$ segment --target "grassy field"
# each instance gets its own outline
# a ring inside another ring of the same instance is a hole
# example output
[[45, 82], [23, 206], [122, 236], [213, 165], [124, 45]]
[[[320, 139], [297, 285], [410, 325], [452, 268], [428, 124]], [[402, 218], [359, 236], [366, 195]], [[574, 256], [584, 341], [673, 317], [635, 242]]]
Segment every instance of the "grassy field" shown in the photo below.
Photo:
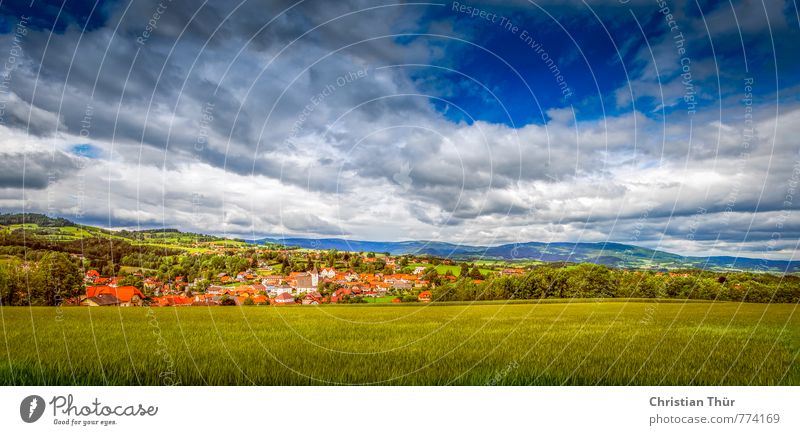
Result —
[[364, 298], [364, 301], [368, 303], [377, 304], [391, 304], [393, 299], [397, 298], [397, 296], [383, 296], [381, 297], [368, 297]]
[[[460, 266], [450, 265], [438, 265], [434, 267], [438, 273], [442, 275], [449, 271], [452, 275], [459, 276], [460, 272]], [[421, 266], [422, 267], [431, 267], [431, 264], [417, 263], [409, 263], [409, 267], [414, 268]], [[492, 272], [494, 270], [480, 267], [479, 268], [480, 273], [485, 275]]]
[[563, 384], [654, 385], [766, 385], [781, 384], [800, 385], [800, 316], [795, 305], [719, 303], [585, 301], [578, 303], [454, 305], [367, 305], [302, 307], [58, 308], [1, 308], [0, 384], [125, 385], [180, 383], [184, 385], [227, 384], [295, 384], [486, 385], [559, 385]]

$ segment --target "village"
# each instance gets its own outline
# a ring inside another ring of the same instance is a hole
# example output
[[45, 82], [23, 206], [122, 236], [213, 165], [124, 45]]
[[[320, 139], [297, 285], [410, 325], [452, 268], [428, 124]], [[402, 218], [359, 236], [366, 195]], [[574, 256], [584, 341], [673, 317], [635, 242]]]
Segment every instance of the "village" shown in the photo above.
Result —
[[[141, 278], [141, 286], [125, 285], [126, 278], [122, 276], [104, 277], [95, 269], [87, 270], [84, 279], [86, 294], [78, 300], [70, 302], [84, 306], [138, 306], [147, 305], [153, 307], [188, 306], [249, 305], [309, 305], [378, 302], [388, 303], [431, 302], [432, 296], [430, 289], [435, 288], [437, 282], [454, 282], [459, 278], [451, 273], [438, 274], [434, 265], [425, 264], [394, 273], [395, 267], [400, 268], [395, 257], [387, 256], [380, 259], [388, 272], [362, 273], [349, 269], [313, 266], [312, 270], [303, 272], [291, 272], [285, 275], [278, 274], [275, 267], [264, 264], [233, 274], [219, 273], [205, 286], [200, 278], [190, 282], [183, 276], [177, 276], [165, 281], [153, 276], [146, 276], [140, 271], [133, 272], [132, 276]], [[517, 275], [526, 272], [521, 268], [506, 268], [498, 272], [502, 275]], [[361, 256], [361, 262], [370, 263], [377, 261], [373, 254]], [[484, 276], [472, 280], [477, 284], [483, 282]], [[416, 262], [429, 263], [430, 259], [417, 259]]]

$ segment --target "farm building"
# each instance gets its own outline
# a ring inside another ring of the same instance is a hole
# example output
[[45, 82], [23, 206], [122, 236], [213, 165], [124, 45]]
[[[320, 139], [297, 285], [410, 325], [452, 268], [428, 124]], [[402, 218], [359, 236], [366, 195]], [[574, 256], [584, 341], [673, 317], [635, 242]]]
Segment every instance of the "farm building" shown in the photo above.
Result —
[[141, 305], [142, 300], [145, 298], [139, 289], [133, 286], [121, 286], [117, 287], [105, 286], [91, 286], [86, 288], [86, 298], [89, 299], [97, 296], [106, 294], [115, 296], [121, 306], [128, 306]]
[[293, 296], [289, 293], [286, 293], [286, 292], [279, 295], [274, 299], [274, 303], [278, 305], [284, 305], [295, 304], [295, 300]]
[[429, 302], [432, 300], [432, 296], [431, 292], [427, 291], [422, 291], [418, 296], [418, 300], [421, 302]]
[[103, 306], [119, 306], [120, 302], [114, 295], [108, 294], [100, 294], [95, 296], [84, 298], [80, 303], [81, 306], [88, 306], [92, 307]]

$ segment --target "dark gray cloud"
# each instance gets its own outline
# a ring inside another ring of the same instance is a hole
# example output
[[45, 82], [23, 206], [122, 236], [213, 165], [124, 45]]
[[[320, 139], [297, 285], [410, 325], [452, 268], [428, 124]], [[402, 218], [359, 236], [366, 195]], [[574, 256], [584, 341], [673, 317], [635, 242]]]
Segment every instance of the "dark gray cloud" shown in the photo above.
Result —
[[60, 151], [53, 152], [15, 153], [9, 154], [0, 152], [0, 188], [46, 189], [50, 183], [55, 183], [74, 174], [81, 166], [77, 159]]

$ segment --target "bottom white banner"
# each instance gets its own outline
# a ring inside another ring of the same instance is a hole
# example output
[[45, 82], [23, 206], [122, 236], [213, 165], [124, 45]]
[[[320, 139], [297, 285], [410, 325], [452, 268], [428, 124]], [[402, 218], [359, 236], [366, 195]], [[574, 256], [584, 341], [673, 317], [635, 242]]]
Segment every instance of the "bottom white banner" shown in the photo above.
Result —
[[428, 433], [535, 433], [610, 430], [619, 433], [746, 434], [800, 434], [798, 411], [800, 387], [1, 387], [0, 392], [0, 420], [4, 434], [100, 433], [141, 435], [142, 431], [161, 433], [171, 429], [204, 433], [258, 430], [263, 433], [389, 434]]

